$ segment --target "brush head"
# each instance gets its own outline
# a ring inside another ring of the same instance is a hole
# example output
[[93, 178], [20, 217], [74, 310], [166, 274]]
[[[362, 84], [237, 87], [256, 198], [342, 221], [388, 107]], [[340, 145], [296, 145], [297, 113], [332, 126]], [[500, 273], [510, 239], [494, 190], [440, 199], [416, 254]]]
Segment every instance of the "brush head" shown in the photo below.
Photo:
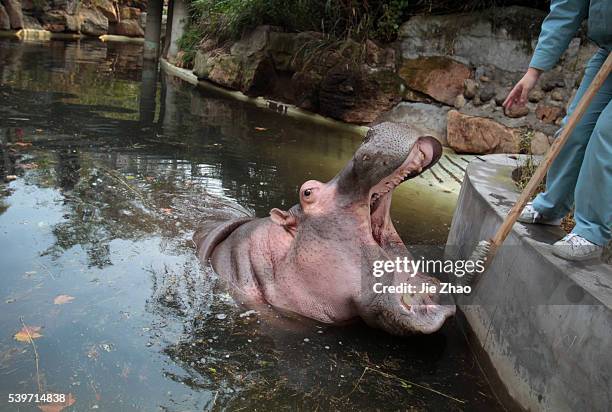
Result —
[[494, 243], [490, 240], [481, 240], [477, 245], [468, 260], [474, 262], [482, 261], [482, 266], [485, 269], [479, 271], [475, 269], [474, 271], [468, 272], [461, 278], [460, 284], [474, 286], [488, 267], [494, 253]]

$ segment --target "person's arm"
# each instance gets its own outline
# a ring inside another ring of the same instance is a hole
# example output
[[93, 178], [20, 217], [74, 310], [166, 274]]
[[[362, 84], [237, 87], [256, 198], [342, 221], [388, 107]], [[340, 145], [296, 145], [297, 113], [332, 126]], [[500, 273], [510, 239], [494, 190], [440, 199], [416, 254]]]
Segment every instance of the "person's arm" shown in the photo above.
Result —
[[552, 0], [549, 14], [544, 20], [537, 45], [526, 73], [510, 92], [502, 105], [508, 110], [514, 105], [522, 106], [526, 103], [528, 94], [534, 87], [541, 73], [551, 69], [558, 61], [562, 53], [566, 50], [569, 43], [576, 33], [581, 23], [588, 13], [589, 0]]
[[576, 33], [582, 22], [588, 14], [589, 0], [551, 0], [550, 12], [543, 22], [538, 42], [529, 66], [544, 71], [550, 70], [557, 62], [562, 54], [567, 48], [569, 43]]

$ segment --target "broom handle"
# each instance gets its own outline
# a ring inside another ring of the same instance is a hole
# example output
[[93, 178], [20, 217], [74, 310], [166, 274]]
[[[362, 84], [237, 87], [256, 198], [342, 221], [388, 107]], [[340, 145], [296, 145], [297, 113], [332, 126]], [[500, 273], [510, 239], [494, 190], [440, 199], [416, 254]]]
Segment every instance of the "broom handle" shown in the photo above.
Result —
[[609, 53], [607, 58], [591, 83], [559, 135], [552, 144], [548, 152], [534, 173], [518, 199], [506, 217], [503, 223], [498, 230], [492, 240], [493, 247], [498, 247], [503, 243], [526, 204], [535, 192], [537, 187], [544, 178], [550, 166], [559, 153], [588, 107], [592, 99], [600, 88], [610, 73], [612, 68], [612, 53]]

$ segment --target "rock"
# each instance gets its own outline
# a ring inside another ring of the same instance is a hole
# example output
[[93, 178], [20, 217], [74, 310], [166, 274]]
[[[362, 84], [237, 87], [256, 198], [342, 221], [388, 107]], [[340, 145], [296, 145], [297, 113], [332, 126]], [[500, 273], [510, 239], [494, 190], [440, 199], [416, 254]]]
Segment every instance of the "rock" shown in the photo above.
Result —
[[240, 82], [241, 70], [241, 63], [238, 57], [227, 54], [221, 54], [216, 56], [212, 56], [208, 62], [211, 65], [207, 77], [211, 81], [225, 87], [233, 89], [240, 90], [241, 86]]
[[144, 37], [144, 32], [142, 28], [137, 20], [122, 20], [114, 25], [114, 33], [120, 35], [131, 37]]
[[[209, 70], [208, 79], [223, 86], [239, 90], [248, 95], [262, 95], [271, 90], [276, 76], [273, 63], [266, 51], [270, 32], [273, 29], [269, 26], [259, 26], [252, 31], [245, 35], [231, 46], [230, 53], [217, 53], [207, 65], [212, 65]], [[200, 68], [201, 75], [205, 72], [205, 68]]]
[[548, 105], [546, 104], [540, 103], [536, 108], [535, 114], [538, 119], [546, 123], [554, 124], [556, 120], [562, 118], [565, 114], [565, 109], [561, 107]]
[[293, 33], [289, 33], [270, 31], [267, 49], [276, 70], [281, 71], [294, 72], [300, 70], [303, 63], [304, 58], [307, 53], [306, 45], [320, 37], [320, 33], [309, 32]]
[[439, 56], [430, 56], [404, 60], [399, 70], [399, 74], [409, 88], [422, 92], [445, 104], [452, 105], [458, 95], [462, 93], [465, 80], [470, 78], [472, 74], [470, 69], [465, 65], [447, 57]]
[[107, 18], [109, 23], [114, 23], [118, 22], [117, 9], [113, 1], [107, 0], [96, 0], [95, 5], [100, 12]]
[[319, 93], [320, 85], [323, 79], [322, 75], [314, 71], [306, 70], [304, 71], [297, 72], [291, 77], [291, 82], [293, 86], [295, 103], [297, 106], [306, 110], [315, 111], [319, 111]]
[[11, 29], [20, 29], [24, 27], [23, 17], [21, 4], [20, 0], [2, 0], [7, 15], [9, 19]]
[[109, 26], [108, 20], [99, 10], [95, 9], [85, 8], [81, 8], [79, 11], [79, 17], [81, 22], [80, 26], [80, 30], [83, 34], [95, 36], [99, 36], [103, 34], [107, 34]]
[[78, 33], [80, 30], [81, 22], [78, 16], [74, 15], [66, 15], [66, 30], [67, 32]]
[[425, 94], [419, 92], [408, 88], [405, 88], [403, 96], [403, 100], [413, 102], [429, 103], [433, 103], [434, 101], [433, 99]]
[[395, 70], [396, 68], [396, 62], [397, 62], [395, 50], [390, 47], [381, 47], [371, 40], [367, 40], [365, 44], [365, 60], [366, 64], [372, 67], [382, 67]]
[[549, 150], [550, 146], [549, 138], [543, 133], [539, 132], [535, 132], [535, 133], [530, 145], [531, 153], [535, 155], [543, 155]]
[[548, 92], [558, 87], [565, 88], [565, 82], [562, 73], [556, 70], [551, 70], [541, 74], [539, 81], [541, 88], [544, 92]]
[[495, 86], [489, 83], [488, 83], [481, 87], [480, 90], [479, 97], [482, 102], [487, 102], [491, 100], [495, 95], [496, 91]]
[[372, 72], [363, 68], [355, 68], [345, 63], [337, 66], [324, 75], [319, 93], [319, 109], [322, 114], [347, 122], [362, 124], [372, 122], [382, 113], [390, 109], [402, 100], [402, 81], [393, 70], [381, 70]]
[[249, 57], [257, 53], [263, 52], [268, 44], [269, 34], [272, 29], [270, 26], [258, 26], [232, 45], [230, 50], [230, 54], [236, 56], [242, 56]]
[[211, 71], [214, 65], [213, 55], [207, 50], [197, 50], [194, 59], [193, 69], [193, 73], [200, 79], [208, 79], [210, 71]]
[[[35, 9], [34, 0], [21, 0], [21, 5], [22, 11], [26, 11], [29, 12]], [[40, 8], [42, 7], [37, 7]]]
[[558, 102], [564, 101], [565, 97], [565, 95], [563, 89], [562, 89], [556, 88], [558, 89], [554, 89], [551, 93], [551, 99], [555, 101], [560, 101]]
[[473, 99], [477, 94], [479, 86], [477, 82], [475, 80], [471, 79], [466, 79], [464, 82], [464, 89], [463, 93], [466, 98], [469, 99]]
[[413, 59], [421, 56], [450, 55], [460, 61], [469, 62], [475, 66], [484, 65], [493, 65], [504, 70], [514, 72], [524, 71], [528, 66], [546, 12], [532, 8], [514, 6], [510, 7], [497, 7], [466, 13], [439, 15], [416, 15], [400, 26], [399, 38], [403, 58]]
[[9, 17], [4, 6], [0, 3], [0, 30], [10, 30], [11, 26]]
[[242, 69], [240, 79], [240, 85], [239, 90], [248, 95], [253, 96], [260, 96], [265, 95], [272, 90], [277, 76], [270, 58], [267, 54], [258, 54], [242, 60]]
[[534, 88], [529, 92], [528, 96], [528, 100], [533, 103], [536, 103], [543, 99], [545, 96], [544, 92], [540, 89], [538, 88]]
[[65, 32], [67, 25], [67, 20], [66, 22], [67, 13], [63, 10], [51, 10], [41, 15], [42, 27], [46, 30], [53, 32]]
[[517, 130], [502, 125], [488, 118], [472, 116], [462, 114], [455, 110], [448, 111], [447, 126], [447, 139], [450, 146], [456, 151], [460, 153], [473, 153], [477, 154], [500, 153], [518, 153], [520, 137]]
[[495, 91], [495, 97], [494, 95], [495, 104], [498, 106], [502, 106], [502, 105], [509, 93], [511, 89], [502, 87], [497, 87]]
[[35, 17], [27, 15], [23, 15], [24, 27], [25, 29], [36, 30], [43, 30], [43, 26], [40, 23]]
[[[447, 116], [449, 109], [448, 107], [431, 104], [402, 102], [389, 111], [384, 113], [376, 119], [376, 123], [386, 121], [390, 121], [408, 124], [412, 127], [421, 131], [425, 134], [433, 136], [440, 141], [443, 145], [447, 145]], [[460, 94], [458, 97], [464, 98]]]
[[139, 17], [142, 12], [139, 8], [131, 7], [121, 7], [120, 10], [120, 19], [123, 20], [138, 20]]
[[460, 109], [465, 106], [466, 102], [466, 100], [463, 94], [461, 94], [457, 96], [454, 103], [454, 107], [458, 109]]
[[512, 118], [518, 118], [523, 117], [529, 114], [529, 109], [526, 105], [520, 106], [515, 104], [509, 110], [504, 108], [504, 112], [505, 116]]
[[297, 35], [292, 33], [272, 32], [269, 36], [269, 52], [276, 70], [283, 71], [291, 71], [293, 60], [298, 48], [297, 44]]

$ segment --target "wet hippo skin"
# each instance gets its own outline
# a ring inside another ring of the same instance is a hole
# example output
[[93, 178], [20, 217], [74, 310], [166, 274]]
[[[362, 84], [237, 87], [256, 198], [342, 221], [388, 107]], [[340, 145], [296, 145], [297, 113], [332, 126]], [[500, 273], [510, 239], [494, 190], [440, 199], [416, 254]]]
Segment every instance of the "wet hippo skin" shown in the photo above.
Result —
[[395, 293], [373, 293], [374, 282], [381, 282], [387, 286], [414, 284], [418, 292], [422, 283], [437, 284], [437, 279], [421, 273], [390, 273], [376, 279], [372, 274], [374, 261], [405, 257], [412, 258], [394, 227], [389, 214], [393, 190], [402, 183], [420, 174], [439, 160], [442, 150], [440, 143], [432, 137], [419, 135], [409, 127], [391, 123], [382, 123], [371, 128], [353, 157], [339, 173], [326, 184], [312, 179], [303, 183], [299, 190], [299, 203], [288, 210], [272, 209], [269, 217], [234, 219], [214, 225], [204, 225], [193, 234], [199, 257], [204, 262], [209, 261], [238, 301], [254, 306], [268, 304], [283, 312], [292, 312], [324, 323], [341, 324], [360, 317], [369, 325], [397, 335], [435, 332], [455, 311], [454, 305], [441, 305], [435, 296], [425, 293], [406, 295]]

